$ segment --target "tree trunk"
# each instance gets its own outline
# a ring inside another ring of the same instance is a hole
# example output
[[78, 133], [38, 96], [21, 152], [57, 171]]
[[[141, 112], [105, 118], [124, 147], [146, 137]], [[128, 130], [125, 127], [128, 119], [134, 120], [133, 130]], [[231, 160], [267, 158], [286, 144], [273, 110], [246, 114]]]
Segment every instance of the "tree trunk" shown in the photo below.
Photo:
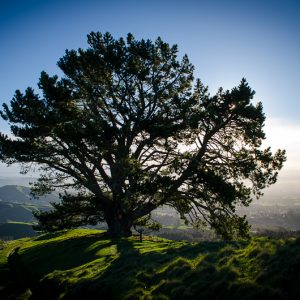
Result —
[[111, 211], [107, 213], [105, 213], [105, 218], [108, 226], [108, 230], [107, 232], [109, 236], [116, 237], [127, 237], [132, 235], [131, 226], [132, 228], [133, 222], [133, 221], [131, 217], [125, 215], [120, 212], [116, 211]]

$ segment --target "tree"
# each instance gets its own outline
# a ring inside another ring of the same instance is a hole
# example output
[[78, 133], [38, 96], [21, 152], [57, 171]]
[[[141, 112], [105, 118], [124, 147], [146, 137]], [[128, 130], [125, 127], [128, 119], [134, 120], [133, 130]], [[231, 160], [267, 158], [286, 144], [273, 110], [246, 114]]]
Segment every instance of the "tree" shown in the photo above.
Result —
[[34, 168], [42, 174], [32, 190], [38, 195], [57, 189], [70, 191], [63, 195], [61, 203], [54, 205], [54, 211], [37, 214], [42, 229], [50, 230], [95, 223], [105, 220], [108, 226], [108, 233], [114, 236], [130, 236], [133, 223], [164, 204], [175, 208], [186, 221], [196, 226], [207, 224], [225, 237], [247, 234], [248, 227], [245, 217], [236, 216], [235, 209], [238, 205], [247, 206], [254, 196], [260, 196], [262, 189], [274, 183], [285, 159], [285, 151], [279, 150], [273, 155], [270, 148], [261, 149], [261, 144], [265, 136], [263, 129], [265, 119], [261, 103], [251, 104], [254, 93], [244, 78], [238, 86], [229, 91], [220, 88], [216, 95], [210, 96], [206, 87], [192, 76], [194, 68], [185, 54], [180, 62], [177, 58], [177, 45], [170, 46], [159, 38], [154, 42], [147, 40], [135, 40], [132, 35], [116, 40], [108, 33], [104, 34], [91, 32], [88, 36], [89, 48], [67, 51], [57, 64], [64, 73], [62, 79], [42, 71], [38, 85], [42, 93], [36, 94], [31, 87], [22, 94], [18, 89], [9, 105], [5, 104], [0, 116], [10, 124], [11, 136], [0, 133], [0, 159], [7, 164], [20, 163], [25, 173]]
[[143, 239], [143, 234], [151, 233], [153, 231], [159, 231], [162, 227], [162, 225], [156, 221], [151, 218], [151, 214], [148, 215], [143, 217], [142, 217], [135, 221], [133, 225], [134, 229], [139, 233], [139, 239], [141, 243]]

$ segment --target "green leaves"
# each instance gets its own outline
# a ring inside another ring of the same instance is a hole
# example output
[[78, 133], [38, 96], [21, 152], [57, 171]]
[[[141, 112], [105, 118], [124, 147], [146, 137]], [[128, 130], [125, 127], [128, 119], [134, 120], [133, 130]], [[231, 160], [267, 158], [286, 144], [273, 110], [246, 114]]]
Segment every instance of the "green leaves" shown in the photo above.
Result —
[[[147, 215], [142, 217], [138, 219], [134, 222], [134, 227], [138, 232], [140, 231], [144, 232], [158, 231], [162, 226], [161, 224], [151, 218], [151, 214], [149, 214]], [[139, 231], [139, 228], [138, 227], [141, 227]]]
[[[9, 106], [4, 103], [1, 117], [9, 123], [13, 137], [0, 135], [0, 158], [4, 163], [23, 163], [23, 170], [29, 171], [31, 166], [39, 168], [43, 179], [35, 187], [41, 191], [45, 188], [75, 189], [79, 194], [66, 199], [49, 214], [40, 214], [40, 222], [55, 228], [55, 219], [60, 225], [56, 228], [97, 220], [97, 215], [105, 218], [109, 226], [127, 234], [134, 221], [148, 215], [155, 208], [162, 205], [169, 205], [177, 209], [183, 218], [194, 224], [206, 223], [223, 235], [232, 236], [238, 232], [244, 235], [247, 227], [245, 222], [235, 215], [235, 205], [249, 205], [251, 192], [259, 197], [261, 190], [274, 183], [285, 159], [285, 152], [280, 150], [274, 154], [268, 149], [260, 148], [265, 135], [263, 131], [265, 118], [261, 102], [255, 105], [251, 102], [255, 94], [243, 77], [239, 85], [230, 91], [220, 88], [216, 95], [211, 96], [199, 79], [194, 80], [193, 74], [194, 68], [186, 55], [178, 59], [178, 47], [164, 42], [159, 37], [154, 41], [141, 39], [137, 40], [129, 33], [126, 39], [115, 39], [108, 33], [91, 32], [88, 36], [89, 49], [68, 50], [58, 63], [64, 74], [63, 78], [42, 72], [38, 86], [42, 93], [36, 94], [30, 87], [23, 93], [17, 91]], [[118, 226], [130, 227], [121, 230]]]
[[104, 221], [102, 209], [96, 201], [94, 196], [90, 195], [85, 195], [81, 193], [77, 195], [73, 195], [66, 193], [63, 195], [61, 195], [61, 203], [51, 203], [55, 210], [49, 211], [39, 211], [33, 214], [39, 220], [39, 224], [34, 228], [41, 231], [55, 231], [65, 229], [76, 228], [76, 227], [89, 224], [90, 225], [95, 225], [99, 222]]

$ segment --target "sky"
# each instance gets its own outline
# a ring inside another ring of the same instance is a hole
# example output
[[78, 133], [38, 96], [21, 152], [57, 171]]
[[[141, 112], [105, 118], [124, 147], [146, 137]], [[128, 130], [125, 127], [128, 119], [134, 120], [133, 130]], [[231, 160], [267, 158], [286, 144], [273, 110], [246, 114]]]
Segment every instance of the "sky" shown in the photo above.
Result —
[[[256, 92], [255, 101], [262, 101], [267, 120], [265, 130], [267, 134], [266, 146], [270, 145], [273, 149], [282, 148], [287, 150], [288, 159], [280, 175], [277, 185], [272, 189], [277, 192], [287, 190], [297, 192], [300, 179], [300, 97], [299, 91], [300, 83], [300, 1], [294, 0], [254, 0], [250, 1], [228, 0], [186, 0], [182, 1], [170, 0], [115, 0], [105, 1], [88, 0], [82, 1], [72, 0], [0, 0], [0, 103], [9, 103], [16, 89], [24, 90], [28, 86], [35, 88], [41, 71], [44, 70], [51, 75], [62, 75], [56, 64], [59, 58], [63, 56], [66, 49], [87, 48], [86, 35], [92, 31], [110, 32], [115, 38], [124, 37], [130, 32], [138, 39], [144, 38], [154, 40], [159, 36], [168, 43], [179, 45], [179, 57], [186, 53], [195, 67], [195, 76], [208, 86], [212, 94], [221, 86], [228, 90], [239, 84], [240, 78], [245, 77]], [[17, 168], [0, 166], [0, 177], [17, 176]], [[0, 131], [7, 131], [7, 126], [0, 119]]]

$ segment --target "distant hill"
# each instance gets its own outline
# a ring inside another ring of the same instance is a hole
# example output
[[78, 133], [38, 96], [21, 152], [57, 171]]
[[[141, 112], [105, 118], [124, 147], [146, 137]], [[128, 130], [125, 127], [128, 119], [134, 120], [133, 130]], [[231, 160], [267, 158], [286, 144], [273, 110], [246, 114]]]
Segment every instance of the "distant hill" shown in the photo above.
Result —
[[[46, 210], [50, 209], [50, 202], [56, 202], [60, 200], [57, 194], [52, 194], [45, 197], [41, 197], [37, 199], [32, 199], [30, 195], [30, 188], [28, 187], [16, 185], [7, 185], [0, 187], [0, 239], [7, 239], [24, 237], [31, 236], [35, 233], [32, 228], [32, 227], [27, 224], [25, 226], [24, 223], [28, 223], [37, 222], [36, 218], [33, 216], [33, 212], [39, 210]], [[8, 223], [10, 224], [3, 224]]]
[[51, 233], [28, 239], [17, 240], [0, 245], [3, 249], [0, 254], [0, 299], [7, 299], [107, 299], [210, 299], [246, 300], [269, 299], [299, 299], [300, 291], [299, 283], [300, 273], [300, 239], [281, 239], [255, 238], [247, 240], [189, 243], [149, 237], [142, 242], [136, 237], [117, 239], [108, 239], [101, 231], [81, 229]]
[[22, 222], [32, 222], [37, 220], [33, 216], [32, 212], [38, 210], [38, 209], [35, 205], [22, 204], [7, 202], [2, 201], [1, 203], [0, 201], [0, 223], [11, 222], [11, 221]]
[[30, 195], [31, 189], [28, 187], [17, 185], [6, 185], [1, 187], [0, 188], [0, 201], [10, 202], [17, 203], [27, 203], [31, 204], [42, 205], [49, 204], [49, 202], [55, 202], [59, 201], [59, 196], [55, 193], [49, 194], [45, 196], [40, 197], [37, 199], [33, 199]]
[[16, 239], [24, 237], [29, 237], [37, 235], [36, 231], [32, 228], [32, 224], [31, 223], [19, 222], [10, 222], [6, 223], [0, 224], [0, 238], [6, 240]]
[[51, 208], [48, 206], [38, 206], [31, 204], [23, 204], [8, 202], [0, 201], [0, 238], [5, 240], [9, 239], [15, 239], [23, 237], [27, 237], [32, 236], [36, 234], [34, 230], [32, 229], [31, 225], [33, 222], [37, 222], [36, 218], [33, 216], [32, 212], [39, 210], [47, 210]]
[[23, 204], [0, 201], [0, 223], [11, 222], [35, 222], [37, 221], [33, 215], [32, 212], [40, 210], [44, 210], [43, 211], [51, 209], [52, 207], [48, 205], [42, 206], [41, 205], [37, 206], [33, 204]]
[[22, 186], [14, 185], [6, 185], [2, 187], [0, 187], [0, 198], [2, 201], [11, 202], [17, 202], [21, 203], [28, 202], [30, 199], [30, 189], [31, 188]]

